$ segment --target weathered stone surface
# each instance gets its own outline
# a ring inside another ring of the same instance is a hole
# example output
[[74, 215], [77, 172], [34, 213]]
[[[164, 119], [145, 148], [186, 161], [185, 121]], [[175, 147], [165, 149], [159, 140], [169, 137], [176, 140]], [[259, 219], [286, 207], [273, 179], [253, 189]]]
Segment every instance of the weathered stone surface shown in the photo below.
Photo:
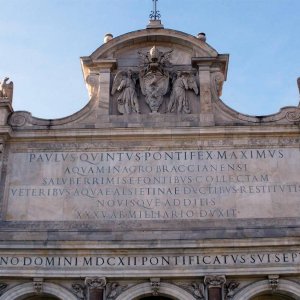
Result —
[[152, 151], [66, 152], [44, 152], [14, 153], [10, 155], [6, 187], [7, 212], [5, 220], [33, 221], [37, 220], [44, 221], [83, 220], [121, 221], [132, 220], [136, 221], [151, 220], [186, 220], [270, 218], [296, 217], [300, 214], [298, 202], [300, 190], [299, 166], [300, 154], [299, 149], [285, 148], [247, 148], [211, 149], [189, 150], [179, 149]]
[[180, 32], [163, 28], [160, 20], [152, 20], [147, 29], [133, 32], [115, 38], [111, 36], [89, 56], [81, 58], [82, 69], [89, 96], [89, 102], [82, 110], [68, 117], [56, 120], [34, 118], [29, 112], [13, 112], [11, 97], [3, 96], [3, 83], [0, 98], [0, 300], [26, 299], [34, 295], [52, 295], [55, 299], [82, 300], [102, 299], [119, 300], [142, 299], [151, 295], [184, 300], [199, 299], [248, 300], [259, 294], [277, 293], [298, 299], [300, 292], [300, 218], [299, 196], [300, 192], [299, 107], [284, 107], [276, 114], [262, 117], [243, 115], [226, 106], [220, 99], [228, 67], [228, 55], [220, 54], [206, 43], [205, 34], [200, 34], [196, 37]]

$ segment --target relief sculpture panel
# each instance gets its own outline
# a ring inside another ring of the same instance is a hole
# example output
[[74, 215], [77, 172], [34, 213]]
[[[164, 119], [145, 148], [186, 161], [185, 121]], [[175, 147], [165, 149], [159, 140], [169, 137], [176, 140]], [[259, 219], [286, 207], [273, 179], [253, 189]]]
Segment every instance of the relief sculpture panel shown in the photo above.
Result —
[[[124, 115], [138, 113], [144, 114], [147, 113], [153, 114], [162, 113], [187, 114], [198, 112], [195, 108], [195, 103], [199, 106], [199, 99], [193, 96], [187, 91], [192, 91], [195, 96], [199, 95], [199, 90], [197, 80], [196, 71], [191, 69], [191, 65], [174, 65], [170, 62], [175, 49], [162, 50], [154, 45], [149, 51], [137, 51], [136, 56], [139, 56], [139, 65], [128, 66], [117, 72], [113, 79], [111, 94], [113, 96], [112, 105], [117, 101], [117, 113]], [[161, 107], [164, 102], [164, 108]], [[193, 106], [191, 102], [195, 102]]]

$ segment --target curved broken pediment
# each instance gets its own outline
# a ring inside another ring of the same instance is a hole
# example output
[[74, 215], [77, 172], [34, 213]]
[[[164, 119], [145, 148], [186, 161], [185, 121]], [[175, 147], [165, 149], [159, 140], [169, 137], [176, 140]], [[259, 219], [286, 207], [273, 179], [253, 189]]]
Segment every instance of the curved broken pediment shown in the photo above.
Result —
[[250, 116], [236, 112], [225, 104], [220, 99], [224, 82], [226, 80], [229, 57], [227, 54], [218, 54], [216, 50], [206, 43], [205, 39], [174, 30], [161, 28], [149, 28], [128, 33], [114, 38], [110, 37], [89, 56], [82, 57], [81, 62], [84, 78], [89, 94], [89, 102], [82, 110], [68, 117], [55, 120], [45, 120], [33, 117], [29, 112], [13, 112], [7, 121], [15, 129], [34, 127], [41, 128], [92, 128], [125, 127], [137, 126], [142, 127], [184, 127], [248, 125], [286, 124], [299, 123], [299, 107], [290, 107], [282, 108], [279, 113], [268, 116]]

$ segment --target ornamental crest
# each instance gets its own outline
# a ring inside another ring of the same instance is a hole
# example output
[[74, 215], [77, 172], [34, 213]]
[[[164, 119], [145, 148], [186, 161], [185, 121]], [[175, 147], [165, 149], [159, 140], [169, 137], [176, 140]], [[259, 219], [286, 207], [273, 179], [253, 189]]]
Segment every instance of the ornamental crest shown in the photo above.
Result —
[[145, 54], [140, 52], [138, 53], [142, 60], [142, 65], [139, 74], [139, 78], [141, 90], [145, 98], [146, 102], [150, 108], [152, 113], [157, 113], [159, 108], [163, 101], [163, 96], [168, 92], [169, 88], [170, 77], [169, 72], [167, 68], [171, 66], [169, 59], [173, 50], [165, 52], [160, 51], [155, 45], [150, 50], [150, 51]]

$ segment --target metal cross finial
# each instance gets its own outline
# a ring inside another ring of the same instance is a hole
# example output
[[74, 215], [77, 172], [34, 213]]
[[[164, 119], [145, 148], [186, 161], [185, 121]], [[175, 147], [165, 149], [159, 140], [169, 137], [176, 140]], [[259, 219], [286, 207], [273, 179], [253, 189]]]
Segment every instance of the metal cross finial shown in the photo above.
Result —
[[149, 16], [151, 20], [160, 20], [161, 15], [160, 14], [158, 10], [157, 9], [157, 1], [159, 0], [152, 0], [153, 2], [153, 9], [150, 14]]

